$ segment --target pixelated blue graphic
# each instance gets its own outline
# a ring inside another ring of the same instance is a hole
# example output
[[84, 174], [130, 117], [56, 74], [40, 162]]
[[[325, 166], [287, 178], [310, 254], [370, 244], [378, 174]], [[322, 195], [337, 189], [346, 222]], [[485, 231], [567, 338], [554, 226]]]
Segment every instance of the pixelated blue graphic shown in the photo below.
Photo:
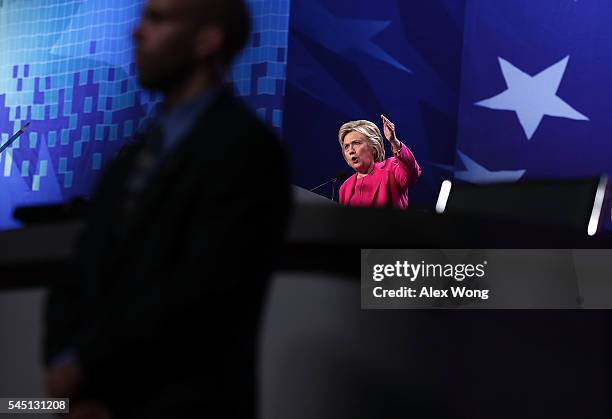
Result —
[[133, 134], [126, 126], [140, 124], [157, 98], [139, 90], [135, 78], [135, 69], [131, 55], [131, 33], [138, 19], [142, 2], [127, 3], [119, 0], [81, 1], [51, 0], [4, 1], [0, 10], [0, 49], [3, 53], [0, 63], [0, 132], [3, 143], [27, 121], [31, 121], [30, 129], [0, 156], [0, 189], [3, 196], [0, 206], [0, 228], [15, 226], [10, 217], [15, 206], [64, 201], [78, 195], [88, 195], [101, 168]]
[[[141, 90], [137, 83], [131, 36], [145, 1], [101, 0], [0, 0], [0, 139], [3, 143], [27, 122], [31, 121], [30, 130], [0, 155], [0, 229], [18, 226], [11, 216], [15, 207], [34, 204], [65, 201], [76, 196], [88, 196], [102, 168], [133, 135], [160, 100], [160, 96]], [[253, 12], [254, 34], [250, 44], [231, 71], [230, 78], [235, 81], [238, 94], [267, 121], [280, 132], [282, 119], [289, 7], [289, 0], [254, 0], [249, 2]]]
[[230, 77], [235, 84], [237, 95], [244, 99], [258, 115], [272, 126], [280, 134], [282, 126], [283, 101], [285, 90], [290, 4], [290, 0], [250, 0], [249, 4], [253, 23], [253, 32], [249, 45], [238, 59], [231, 72]]

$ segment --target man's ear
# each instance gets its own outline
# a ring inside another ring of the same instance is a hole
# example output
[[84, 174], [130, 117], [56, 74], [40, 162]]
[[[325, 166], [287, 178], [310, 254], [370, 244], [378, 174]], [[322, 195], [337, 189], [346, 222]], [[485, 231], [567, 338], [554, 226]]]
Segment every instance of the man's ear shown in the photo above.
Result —
[[202, 60], [207, 59], [216, 54], [221, 50], [224, 39], [224, 35], [220, 27], [215, 25], [212, 25], [204, 27], [198, 32], [195, 51], [197, 57]]

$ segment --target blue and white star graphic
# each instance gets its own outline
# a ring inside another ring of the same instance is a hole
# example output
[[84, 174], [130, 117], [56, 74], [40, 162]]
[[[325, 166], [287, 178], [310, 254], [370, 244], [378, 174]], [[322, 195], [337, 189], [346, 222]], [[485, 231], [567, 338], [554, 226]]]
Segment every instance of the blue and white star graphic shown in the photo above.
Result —
[[374, 42], [374, 38], [391, 24], [391, 20], [372, 20], [345, 18], [336, 17], [314, 0], [308, 9], [309, 14], [295, 17], [294, 28], [335, 53], [340, 54], [352, 50], [360, 51], [370, 56], [386, 63], [404, 72], [411, 73], [413, 72], [397, 60]]
[[505, 182], [515, 182], [521, 179], [526, 172], [526, 170], [514, 170], [492, 171], [479, 164], [469, 157], [460, 151], [457, 152], [466, 170], [459, 171], [455, 171], [454, 175], [456, 179], [466, 182], [480, 184], [484, 183]]
[[560, 61], [534, 76], [529, 75], [502, 58], [498, 58], [507, 87], [505, 91], [493, 97], [475, 103], [475, 105], [496, 110], [507, 110], [516, 112], [518, 118], [528, 140], [532, 139], [542, 120], [545, 115], [550, 116], [584, 121], [590, 119], [573, 108], [556, 94], [568, 65], [569, 55]]
[[454, 172], [455, 179], [469, 183], [480, 184], [500, 182], [516, 182], [522, 178], [526, 172], [526, 170], [510, 170], [492, 171], [481, 165], [465, 154], [458, 150], [456, 151], [464, 167], [464, 170], [456, 170], [453, 166], [434, 163], [432, 165], [440, 168], [449, 172]]

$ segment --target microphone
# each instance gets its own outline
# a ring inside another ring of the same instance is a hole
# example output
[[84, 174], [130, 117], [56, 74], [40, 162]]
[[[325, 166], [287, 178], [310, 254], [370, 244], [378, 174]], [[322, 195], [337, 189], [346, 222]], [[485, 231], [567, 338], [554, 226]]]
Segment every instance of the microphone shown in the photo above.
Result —
[[335, 199], [335, 186], [337, 182], [342, 182], [351, 176], [347, 173], [345, 172], [340, 171], [342, 172], [337, 172], [335, 177], [311, 189], [308, 191], [313, 192], [331, 183], [332, 183], [332, 201], [336, 200]]
[[7, 148], [18, 138], [26, 131], [30, 125], [30, 121], [28, 121], [24, 126], [11, 137], [10, 137], [8, 141], [0, 147], [0, 153], [1, 153]]
[[330, 179], [323, 183], [311, 189], [308, 191], [313, 192], [319, 189], [324, 186], [328, 185], [330, 183], [335, 183], [337, 182], [346, 180], [350, 175], [345, 172], [337, 172], [335, 177]]
[[342, 182], [343, 182], [351, 176], [351, 174], [343, 171], [340, 171], [336, 173], [336, 177], [337, 181]]

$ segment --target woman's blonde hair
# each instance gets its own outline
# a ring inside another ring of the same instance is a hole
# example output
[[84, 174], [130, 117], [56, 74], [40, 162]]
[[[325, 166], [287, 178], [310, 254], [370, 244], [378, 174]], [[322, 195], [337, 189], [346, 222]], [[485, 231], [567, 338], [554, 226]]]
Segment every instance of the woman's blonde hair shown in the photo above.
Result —
[[374, 156], [375, 162], [382, 162], [385, 158], [385, 151], [380, 130], [374, 123], [366, 120], [357, 120], [348, 122], [342, 125], [339, 131], [338, 137], [341, 148], [343, 151], [343, 155], [346, 161], [346, 156], [344, 152], [344, 137], [351, 132], [355, 131], [360, 133], [366, 137], [368, 145], [374, 150]]

